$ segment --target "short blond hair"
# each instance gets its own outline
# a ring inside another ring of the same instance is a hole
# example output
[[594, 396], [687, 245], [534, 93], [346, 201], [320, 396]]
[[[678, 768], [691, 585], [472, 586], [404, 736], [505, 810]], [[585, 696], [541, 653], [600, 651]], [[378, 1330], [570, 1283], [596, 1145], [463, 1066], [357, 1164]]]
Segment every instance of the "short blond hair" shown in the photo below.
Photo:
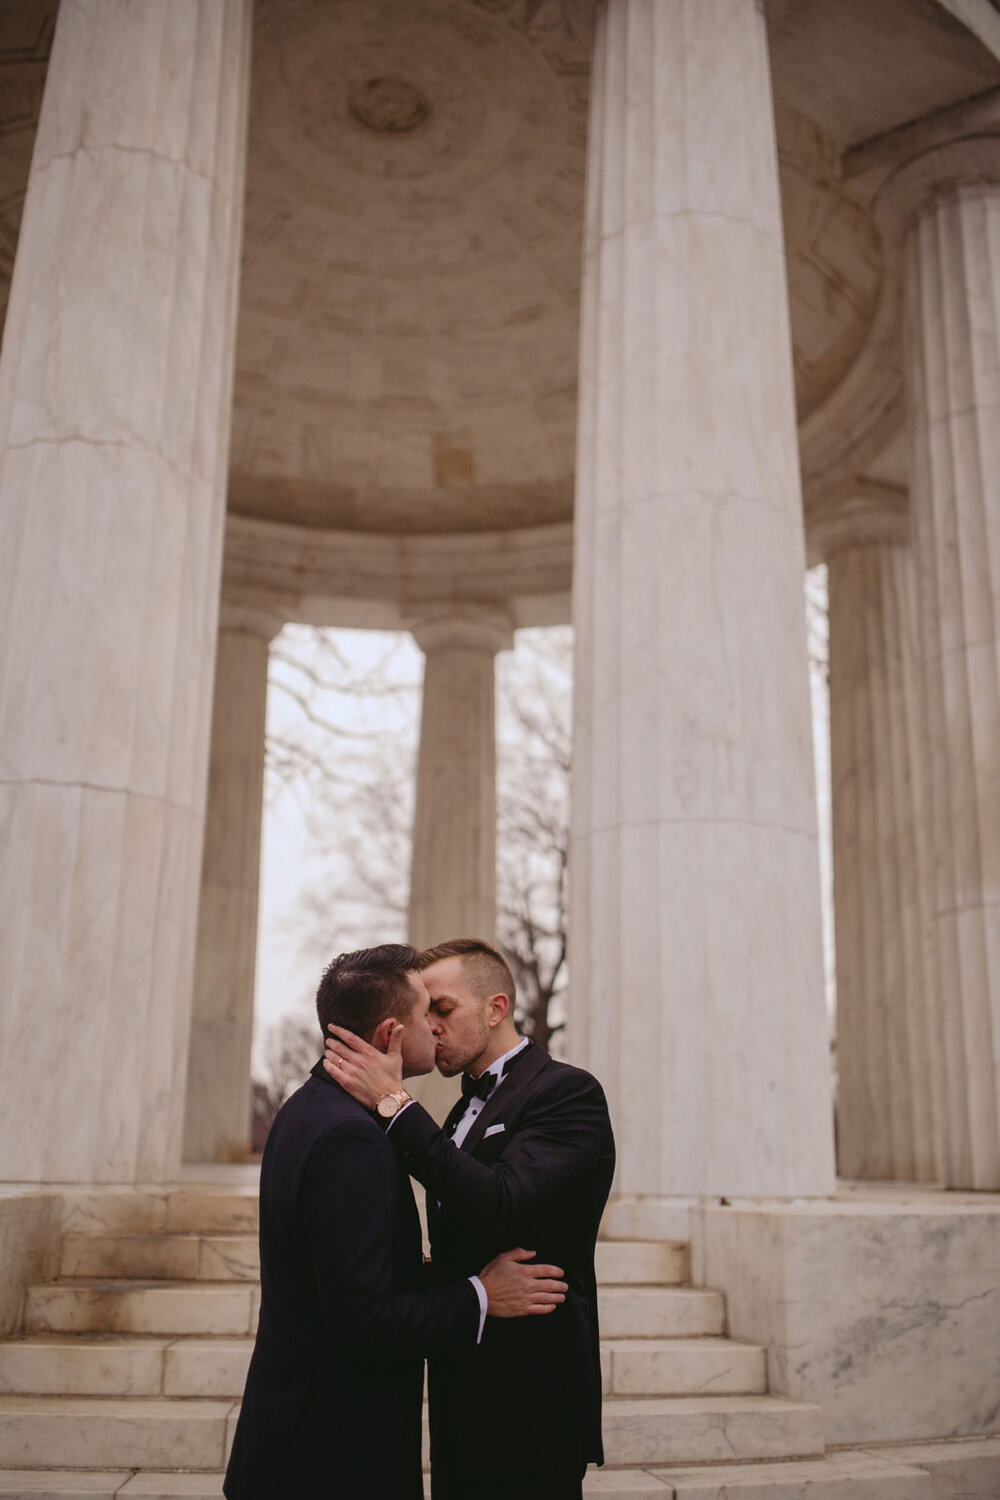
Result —
[[506, 994], [510, 1001], [512, 1014], [516, 999], [516, 985], [511, 969], [500, 952], [482, 939], [460, 938], [436, 945], [421, 952], [417, 960], [417, 968], [421, 971], [446, 958], [457, 957], [462, 960], [462, 971], [479, 999], [484, 1000], [497, 993]]

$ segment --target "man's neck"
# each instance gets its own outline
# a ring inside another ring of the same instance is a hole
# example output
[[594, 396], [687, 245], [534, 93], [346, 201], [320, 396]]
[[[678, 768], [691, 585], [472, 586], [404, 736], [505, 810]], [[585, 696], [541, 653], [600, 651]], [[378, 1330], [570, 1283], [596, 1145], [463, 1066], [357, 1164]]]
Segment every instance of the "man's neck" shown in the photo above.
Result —
[[504, 1028], [502, 1034], [493, 1036], [488, 1047], [467, 1070], [472, 1077], [478, 1078], [498, 1059], [514, 1048], [523, 1040], [512, 1025]]

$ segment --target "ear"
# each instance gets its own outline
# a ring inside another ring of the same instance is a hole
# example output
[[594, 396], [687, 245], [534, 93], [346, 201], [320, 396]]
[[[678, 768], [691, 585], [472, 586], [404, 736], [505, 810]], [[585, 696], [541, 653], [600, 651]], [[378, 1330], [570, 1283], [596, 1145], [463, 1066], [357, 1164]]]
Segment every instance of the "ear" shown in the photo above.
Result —
[[511, 1000], [505, 993], [498, 993], [491, 996], [489, 1002], [491, 1008], [490, 1025], [498, 1025], [512, 1014]]
[[395, 1019], [387, 1016], [377, 1027], [372, 1037], [371, 1044], [378, 1052], [387, 1053], [389, 1046], [389, 1041], [396, 1023]]

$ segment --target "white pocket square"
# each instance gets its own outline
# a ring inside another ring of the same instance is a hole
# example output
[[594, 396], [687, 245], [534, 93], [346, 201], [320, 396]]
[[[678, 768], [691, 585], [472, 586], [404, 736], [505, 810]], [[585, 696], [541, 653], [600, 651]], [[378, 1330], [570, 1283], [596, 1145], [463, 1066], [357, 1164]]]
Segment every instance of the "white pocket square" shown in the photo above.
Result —
[[505, 1126], [502, 1122], [491, 1126], [487, 1128], [484, 1134], [484, 1139], [499, 1133], [505, 1131]]

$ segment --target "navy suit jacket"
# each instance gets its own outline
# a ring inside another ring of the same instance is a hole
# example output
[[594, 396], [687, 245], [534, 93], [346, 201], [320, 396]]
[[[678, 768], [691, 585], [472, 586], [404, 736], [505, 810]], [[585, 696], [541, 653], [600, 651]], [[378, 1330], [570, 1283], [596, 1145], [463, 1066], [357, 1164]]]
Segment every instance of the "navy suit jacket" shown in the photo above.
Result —
[[312, 1075], [278, 1112], [263, 1155], [260, 1194], [261, 1309], [258, 1331], [224, 1489], [227, 1500], [312, 1500], [335, 1494], [339, 1500], [421, 1500], [421, 1411], [424, 1355], [434, 1350], [475, 1350], [481, 1309], [473, 1286], [459, 1277], [450, 1285], [429, 1286], [423, 1268], [419, 1222], [411, 1186], [381, 1126], [317, 1065]]

